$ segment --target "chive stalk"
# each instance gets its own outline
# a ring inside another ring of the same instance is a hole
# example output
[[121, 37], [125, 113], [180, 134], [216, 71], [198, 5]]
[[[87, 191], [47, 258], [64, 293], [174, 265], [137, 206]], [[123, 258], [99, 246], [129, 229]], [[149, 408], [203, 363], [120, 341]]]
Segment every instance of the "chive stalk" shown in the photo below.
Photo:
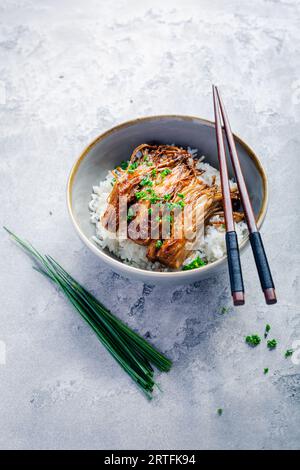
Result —
[[123, 369], [146, 395], [150, 400], [155, 385], [157, 385], [154, 379], [154, 370], [152, 365], [162, 372], [168, 372], [172, 365], [171, 361], [158, 351], [142, 337], [132, 330], [124, 323], [114, 315], [89, 292], [82, 286], [55, 261], [51, 256], [45, 255], [41, 255], [32, 245], [16, 236], [16, 235], [4, 227], [17, 244], [21, 246], [29, 256], [33, 258], [36, 263], [34, 269], [48, 278], [57, 285], [66, 297], [92, 329], [101, 342]]

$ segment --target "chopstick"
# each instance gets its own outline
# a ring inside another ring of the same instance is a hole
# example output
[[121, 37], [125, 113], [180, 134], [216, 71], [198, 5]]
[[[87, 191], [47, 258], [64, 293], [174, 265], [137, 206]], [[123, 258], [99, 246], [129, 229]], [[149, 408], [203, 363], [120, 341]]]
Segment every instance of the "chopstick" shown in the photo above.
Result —
[[263, 242], [257, 226], [252, 206], [242, 171], [229, 121], [224, 104], [221, 98], [218, 88], [214, 86], [214, 91], [217, 97], [221, 112], [232, 164], [236, 178], [249, 232], [249, 237], [256, 265], [262, 289], [264, 293], [266, 303], [270, 305], [276, 303], [277, 301], [275, 289], [268, 261], [264, 248]]
[[220, 176], [223, 199], [225, 224], [226, 228], [226, 241], [228, 265], [233, 302], [236, 306], [245, 304], [244, 291], [244, 287], [239, 252], [237, 235], [235, 230], [229, 182], [226, 155], [224, 143], [220, 112], [218, 107], [216, 87], [213, 85], [213, 98], [214, 102], [215, 124], [220, 172]]

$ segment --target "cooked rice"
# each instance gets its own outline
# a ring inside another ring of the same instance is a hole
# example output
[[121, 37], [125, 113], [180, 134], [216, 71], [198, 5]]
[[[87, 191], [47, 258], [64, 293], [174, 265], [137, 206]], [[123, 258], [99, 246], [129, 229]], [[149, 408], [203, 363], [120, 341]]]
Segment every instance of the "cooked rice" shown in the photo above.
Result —
[[[112, 189], [113, 181], [113, 175], [109, 171], [104, 181], [100, 181], [99, 186], [93, 186], [93, 191], [89, 205], [91, 222], [96, 225], [96, 235], [92, 237], [92, 240], [103, 249], [107, 249], [125, 263], [139, 268], [156, 271], [171, 271], [173, 270], [157, 262], [151, 262], [146, 258], [147, 247], [138, 244], [129, 239], [119, 240], [110, 232], [104, 228], [100, 220], [105, 211], [109, 195]], [[200, 245], [199, 250], [192, 252], [190, 256], [184, 261], [183, 265], [189, 264], [194, 259], [198, 256], [203, 259], [208, 263], [213, 262], [225, 256], [226, 252], [225, 229], [223, 225], [206, 225], [203, 239]], [[214, 179], [216, 184], [220, 185], [220, 175], [218, 170], [207, 163], [203, 162], [204, 156], [197, 161], [196, 167], [204, 171], [199, 178], [204, 181], [207, 185], [212, 186]], [[240, 244], [247, 234], [247, 227], [244, 221], [235, 224], [236, 233]], [[192, 149], [188, 149], [193, 156], [196, 156], [198, 150]], [[231, 189], [236, 188], [236, 183], [231, 180], [230, 185]], [[215, 216], [213, 220], [220, 220], [220, 216]]]

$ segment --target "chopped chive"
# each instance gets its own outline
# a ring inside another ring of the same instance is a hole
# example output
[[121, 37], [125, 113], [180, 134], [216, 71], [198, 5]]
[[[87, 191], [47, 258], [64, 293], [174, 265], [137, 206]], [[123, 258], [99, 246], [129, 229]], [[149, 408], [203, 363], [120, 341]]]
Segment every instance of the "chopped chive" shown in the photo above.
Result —
[[133, 173], [138, 166], [140, 164], [137, 162], [133, 162], [135, 163], [130, 164], [127, 171], [129, 172], [127, 173]]
[[147, 193], [144, 191], [138, 191], [140, 192], [136, 192], [135, 195], [138, 200], [143, 199], [145, 199], [147, 197]]
[[206, 262], [199, 257], [196, 258], [190, 263], [186, 265], [184, 265], [182, 269], [185, 270], [189, 270], [198, 268], [206, 265]]
[[127, 217], [127, 221], [131, 221], [133, 218], [135, 214], [134, 213], [133, 209], [130, 207], [128, 210]]
[[127, 168], [129, 164], [129, 162], [127, 161], [122, 161], [119, 166], [120, 168], [121, 166], [121, 169], [125, 171]]
[[183, 199], [185, 197], [184, 194], [180, 193], [176, 194], [179, 195], [177, 196]]
[[224, 409], [220, 408], [217, 410], [217, 413], [220, 417], [223, 413], [223, 410]]
[[165, 217], [164, 215], [164, 220], [170, 223], [173, 222], [174, 218], [172, 215], [166, 215]]
[[153, 177], [155, 177], [157, 175], [157, 171], [155, 167], [153, 170], [152, 168], [151, 175]]
[[293, 355], [294, 350], [293, 349], [290, 349], [286, 350], [285, 354], [285, 358], [287, 358]]
[[269, 368], [264, 368], [264, 373], [265, 375], [269, 372]]
[[139, 184], [142, 186], [153, 186], [153, 182], [148, 178], [143, 178], [140, 182]]
[[149, 199], [152, 204], [154, 204], [161, 199], [156, 195], [154, 194], [149, 198], [151, 199]]
[[250, 335], [246, 336], [245, 340], [248, 345], [252, 347], [255, 347], [259, 345], [261, 341], [261, 338], [256, 334], [252, 334], [254, 335]]
[[271, 330], [271, 326], [268, 324], [266, 324], [264, 335], [265, 339], [267, 337], [270, 330]]
[[149, 208], [148, 211], [148, 212], [151, 216], [152, 212], [152, 208]]
[[157, 240], [156, 245], [155, 243], [156, 248], [159, 248], [157, 249], [161, 248], [161, 247], [163, 243], [161, 240]]
[[171, 195], [169, 194], [165, 194], [164, 197], [165, 200], [168, 201], [171, 199]]
[[160, 174], [163, 179], [169, 174], [171, 173], [171, 170], [169, 168], [165, 168], [167, 169], [162, 170]]
[[223, 314], [227, 313], [229, 311], [229, 307], [227, 307], [223, 306], [220, 310], [220, 313]]
[[275, 349], [277, 345], [277, 340], [275, 339], [271, 339], [273, 340], [268, 340], [267, 342], [267, 346], [270, 350]]

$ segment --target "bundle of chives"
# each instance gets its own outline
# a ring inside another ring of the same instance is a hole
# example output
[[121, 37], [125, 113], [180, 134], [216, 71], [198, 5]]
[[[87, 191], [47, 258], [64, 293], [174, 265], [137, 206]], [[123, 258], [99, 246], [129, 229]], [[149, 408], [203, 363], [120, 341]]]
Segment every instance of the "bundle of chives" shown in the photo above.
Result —
[[49, 255], [42, 256], [32, 245], [18, 237], [5, 227], [4, 228], [11, 236], [36, 262], [34, 269], [52, 280], [61, 290], [93, 330], [102, 343], [119, 364], [145, 393], [148, 398], [152, 398], [152, 394], [155, 383], [154, 378], [154, 372], [152, 365], [161, 371], [166, 372], [170, 370], [171, 366], [171, 361], [159, 352], [144, 339], [132, 330], [124, 323], [116, 317], [108, 310], [91, 294], [74, 279]]

